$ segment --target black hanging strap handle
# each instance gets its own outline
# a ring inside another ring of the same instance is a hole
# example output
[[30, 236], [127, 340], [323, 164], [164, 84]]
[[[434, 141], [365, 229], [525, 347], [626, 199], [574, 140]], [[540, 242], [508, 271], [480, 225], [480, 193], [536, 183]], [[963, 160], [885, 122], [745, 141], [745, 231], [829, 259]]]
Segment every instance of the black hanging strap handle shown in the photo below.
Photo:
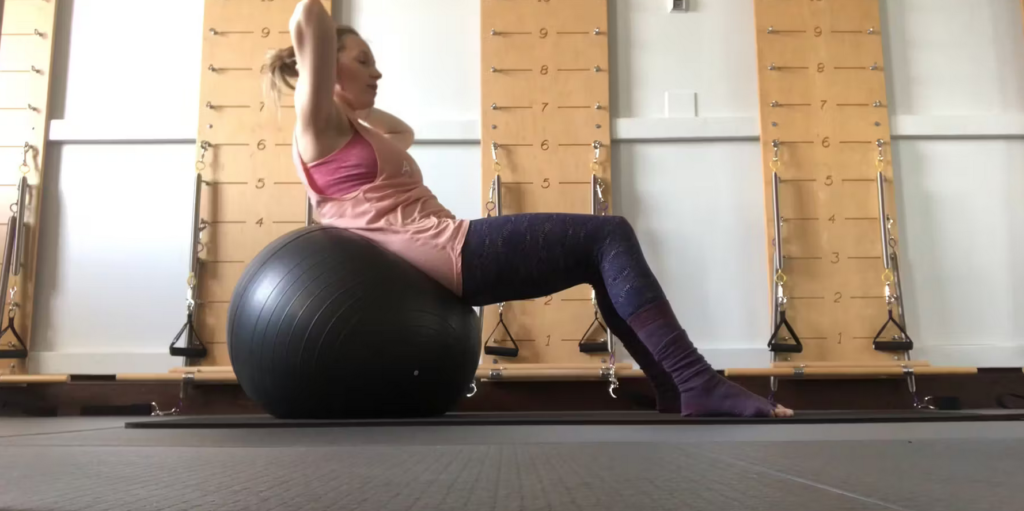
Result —
[[[902, 325], [894, 319], [892, 308], [888, 312], [888, 319], [879, 330], [874, 339], [873, 344], [873, 348], [878, 351], [911, 351], [914, 347], [913, 341]], [[890, 323], [896, 326], [898, 330], [902, 333], [905, 340], [900, 341], [884, 340], [880, 340], [883, 333]]]
[[[585, 354], [610, 353], [610, 336], [607, 327], [600, 320], [597, 312], [595, 309], [594, 319], [586, 331], [578, 344], [579, 352]], [[594, 328], [596, 324], [605, 335], [605, 339], [597, 341], [588, 341], [587, 337]]]
[[[769, 350], [776, 353], [803, 353], [803, 346], [797, 334], [787, 319], [785, 309], [779, 312], [779, 320], [769, 340], [768, 345]], [[788, 343], [780, 342], [779, 335], [783, 326], [789, 331], [795, 343]]]
[[[193, 312], [189, 311], [187, 315], [187, 319], [185, 323], [179, 331], [172, 342], [169, 349], [171, 356], [191, 358], [205, 358], [208, 352], [206, 347], [197, 334], [193, 322]], [[174, 346], [185, 336], [185, 347]]]
[[[499, 319], [497, 324], [485, 343], [484, 348], [484, 354], [491, 356], [496, 356], [510, 358], [516, 358], [520, 350], [518, 345], [505, 324], [503, 316], [499, 311]], [[498, 327], [502, 327], [513, 345], [513, 347], [494, 346], [489, 344], [497, 331]]]
[[11, 332], [18, 344], [11, 349], [0, 349], [0, 359], [26, 359], [28, 355], [28, 351], [25, 346], [24, 341], [16, 329], [15, 324], [15, 308], [13, 304], [8, 315], [9, 319], [8, 325], [0, 331], [0, 340], [9, 332]]

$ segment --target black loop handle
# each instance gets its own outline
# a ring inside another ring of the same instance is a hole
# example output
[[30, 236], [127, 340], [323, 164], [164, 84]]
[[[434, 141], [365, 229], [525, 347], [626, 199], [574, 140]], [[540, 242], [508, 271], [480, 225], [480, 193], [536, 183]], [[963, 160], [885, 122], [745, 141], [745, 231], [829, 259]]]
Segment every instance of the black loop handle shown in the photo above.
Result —
[[[779, 312], [779, 320], [768, 342], [768, 347], [770, 351], [778, 353], [803, 353], [803, 346], [798, 336], [786, 317], [786, 311], [783, 310]], [[778, 337], [780, 332], [783, 327], [787, 328], [796, 344], [779, 342], [780, 341]]]
[[[595, 312], [593, 321], [588, 327], [578, 344], [579, 353], [591, 354], [598, 353], [610, 353], [609, 333], [607, 327], [600, 320], [596, 311]], [[605, 335], [605, 339], [598, 341], [588, 341], [587, 337], [594, 328], [596, 324]]]
[[[0, 340], [10, 331], [17, 342], [17, 347], [5, 350], [0, 349], [0, 359], [26, 359], [28, 355], [28, 351], [21, 336], [16, 329], [15, 324], [15, 316], [13, 307], [10, 314], [8, 315], [9, 319], [8, 325], [0, 331]], [[3, 318], [0, 318], [1, 323]]]
[[[494, 329], [487, 339], [484, 346], [484, 354], [491, 356], [497, 356], [509, 358], [516, 358], [520, 350], [518, 345], [506, 325], [502, 317], [499, 314], [499, 319]], [[492, 346], [489, 344], [497, 331], [498, 327], [502, 327], [513, 345], [513, 347]]]
[[[185, 323], [174, 338], [169, 348], [170, 355], [175, 357], [198, 358], [205, 358], [208, 352], [206, 347], [199, 337], [193, 323], [193, 313], [189, 312]], [[185, 347], [178, 347], [175, 346], [184, 335], [185, 337]], [[197, 344], [196, 346], [193, 341]]]
[[[878, 351], [910, 351], [914, 349], [913, 341], [903, 326], [894, 318], [891, 307], [888, 312], [888, 319], [879, 330], [873, 341], [873, 348]], [[905, 341], [885, 341], [880, 339], [882, 335], [890, 323], [896, 326], [899, 331], [903, 334]]]

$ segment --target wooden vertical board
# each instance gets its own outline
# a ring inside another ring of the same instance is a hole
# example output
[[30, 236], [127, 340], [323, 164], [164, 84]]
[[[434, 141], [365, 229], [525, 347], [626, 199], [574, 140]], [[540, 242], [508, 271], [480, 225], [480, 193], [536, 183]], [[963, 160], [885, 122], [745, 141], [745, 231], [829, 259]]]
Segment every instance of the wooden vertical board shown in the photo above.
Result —
[[779, 198], [788, 308], [788, 318], [805, 345], [804, 354], [783, 355], [781, 360], [858, 362], [891, 361], [896, 354], [873, 351], [872, 340], [887, 318], [883, 276], [884, 272], [876, 181], [879, 150], [875, 142], [882, 139], [887, 215], [896, 218], [890, 151], [890, 136], [878, 0], [754, 0], [757, 36], [761, 140], [763, 160], [769, 279], [774, 279], [774, 219], [772, 185], [773, 140], [780, 141], [778, 173], [780, 177]]
[[[205, 182], [199, 216], [209, 224], [203, 235], [198, 289], [199, 307], [195, 322], [198, 335], [208, 347], [208, 357], [195, 363], [205, 366], [230, 366], [226, 348], [227, 311], [232, 292], [246, 265], [263, 248], [279, 236], [305, 225], [306, 194], [291, 158], [295, 112], [291, 95], [282, 96], [280, 106], [267, 94], [265, 65], [268, 52], [291, 45], [288, 23], [298, 0], [206, 0], [204, 13], [199, 124], [197, 134], [197, 167]], [[203, 153], [203, 142], [208, 142], [211, 147]]]
[[[594, 173], [604, 182], [606, 199], [611, 202], [608, 17], [607, 0], [565, 0], [535, 1], [481, 0], [482, 114], [482, 210], [485, 215], [492, 180], [495, 174], [491, 142], [499, 143], [498, 156], [502, 181], [502, 214], [540, 212], [591, 213], [591, 178]], [[608, 354], [580, 354], [577, 345], [594, 318], [590, 286], [578, 286], [552, 296], [505, 304], [504, 320], [522, 350], [516, 359], [485, 356], [483, 365], [592, 363], [598, 365]], [[484, 311], [484, 341], [497, 324], [497, 306], [489, 306]], [[592, 171], [595, 140], [602, 144], [598, 170]], [[501, 329], [496, 336], [498, 346], [511, 346]], [[600, 338], [602, 334], [591, 332], [590, 338]]]
[[[0, 313], [5, 327], [9, 326], [8, 313], [10, 290], [16, 290], [14, 301], [18, 306], [14, 325], [27, 347], [30, 345], [41, 191], [46, 143], [50, 82], [57, 0], [7, 0], [3, 5], [3, 21], [0, 30], [0, 204], [9, 205], [17, 202], [17, 185], [24, 175], [28, 184], [24, 215], [22, 268], [18, 277], [12, 275], [0, 303], [4, 308]], [[22, 374], [27, 372], [26, 360], [1, 359], [0, 374]], [[12, 335], [9, 331], [0, 341], [0, 350], [11, 348]], [[9, 215], [5, 214], [0, 219], [6, 232]]]

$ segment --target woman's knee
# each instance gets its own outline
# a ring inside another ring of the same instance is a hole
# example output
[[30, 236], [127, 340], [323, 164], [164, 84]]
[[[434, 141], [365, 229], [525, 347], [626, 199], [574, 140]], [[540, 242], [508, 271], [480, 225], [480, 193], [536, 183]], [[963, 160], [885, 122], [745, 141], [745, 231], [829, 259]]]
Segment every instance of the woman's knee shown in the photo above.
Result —
[[605, 218], [606, 226], [606, 235], [609, 241], [628, 242], [635, 242], [637, 239], [635, 231], [630, 223], [625, 217], [619, 216], [610, 216]]

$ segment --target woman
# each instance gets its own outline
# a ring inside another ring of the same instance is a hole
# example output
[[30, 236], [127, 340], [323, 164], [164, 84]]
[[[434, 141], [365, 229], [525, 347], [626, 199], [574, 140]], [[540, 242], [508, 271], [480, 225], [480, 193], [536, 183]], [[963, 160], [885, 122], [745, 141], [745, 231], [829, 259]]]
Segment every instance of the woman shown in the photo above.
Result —
[[420, 170], [407, 151], [415, 139], [411, 128], [395, 117], [373, 107], [380, 74], [367, 44], [352, 28], [336, 26], [320, 0], [303, 0], [298, 3], [290, 24], [293, 46], [273, 53], [268, 64], [275, 94], [286, 88], [294, 90], [297, 119], [293, 146], [296, 166], [323, 224], [352, 230], [393, 251], [458, 294], [466, 303], [477, 306], [546, 296], [583, 283], [593, 285], [604, 320], [649, 377], [657, 393], [658, 410], [692, 416], [792, 416], [792, 411], [772, 404], [719, 376], [696, 350], [677, 321], [660, 286], [648, 266], [632, 227], [621, 217], [541, 213], [501, 216], [470, 221], [456, 219], [423, 184]]

